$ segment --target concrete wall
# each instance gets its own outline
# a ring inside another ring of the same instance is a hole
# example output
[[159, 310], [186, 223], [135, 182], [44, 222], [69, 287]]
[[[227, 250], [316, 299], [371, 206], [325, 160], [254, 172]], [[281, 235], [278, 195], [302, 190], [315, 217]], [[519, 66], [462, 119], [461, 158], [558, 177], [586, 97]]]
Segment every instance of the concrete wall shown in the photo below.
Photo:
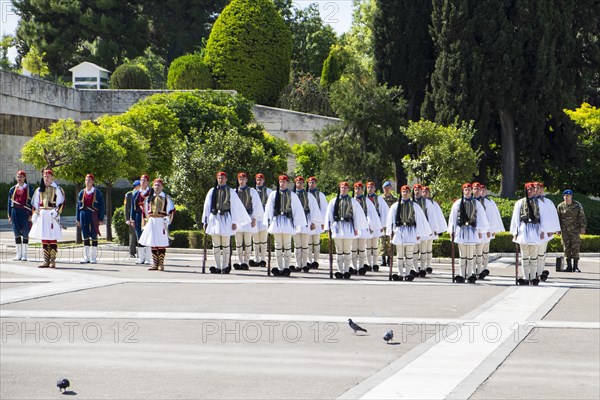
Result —
[[[164, 90], [79, 90], [55, 84], [38, 79], [7, 72], [0, 71], [0, 182], [11, 182], [17, 169], [23, 169], [27, 171], [29, 179], [39, 179], [39, 172], [19, 161], [21, 147], [40, 130], [46, 128], [52, 123], [60, 119], [72, 118], [77, 121], [96, 118], [106, 114], [121, 114], [138, 101], [153, 94], [171, 92]], [[252, 108], [256, 119], [272, 135], [282, 138], [292, 145], [313, 140], [312, 133], [340, 120], [338, 119], [257, 105]], [[293, 168], [294, 163], [291, 159], [288, 167]]]

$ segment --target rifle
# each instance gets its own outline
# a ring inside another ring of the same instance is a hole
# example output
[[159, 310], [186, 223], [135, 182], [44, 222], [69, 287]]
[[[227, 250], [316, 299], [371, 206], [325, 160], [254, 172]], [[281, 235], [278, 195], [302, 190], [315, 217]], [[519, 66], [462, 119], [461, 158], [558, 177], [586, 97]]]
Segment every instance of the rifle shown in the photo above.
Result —
[[267, 268], [268, 276], [271, 276], [271, 252], [270, 239], [270, 235], [271, 234], [267, 233], [267, 247], [268, 257]]
[[328, 242], [329, 262], [329, 267], [330, 279], [333, 279], [333, 262], [332, 243], [331, 224], [331, 222], [329, 222], [328, 237], [329, 241]]
[[455, 271], [455, 252], [454, 237], [455, 235], [454, 230], [451, 234], [451, 257], [452, 263], [451, 261], [452, 269], [452, 274], [451, 278], [454, 283]]
[[389, 276], [387, 280], [392, 281], [393, 264], [394, 254], [394, 244], [392, 243], [394, 234], [393, 229], [392, 229], [390, 233], [389, 245], [390, 247], [388, 258], [389, 258], [388, 262], [389, 270]]
[[207, 257], [207, 240], [206, 225], [203, 226], [204, 230], [203, 247], [203, 259], [202, 270], [202, 274], [205, 274], [206, 261]]
[[515, 243], [516, 248], [515, 259], [515, 285], [518, 285], [518, 275], [519, 259], [519, 255], [520, 247], [518, 243]]

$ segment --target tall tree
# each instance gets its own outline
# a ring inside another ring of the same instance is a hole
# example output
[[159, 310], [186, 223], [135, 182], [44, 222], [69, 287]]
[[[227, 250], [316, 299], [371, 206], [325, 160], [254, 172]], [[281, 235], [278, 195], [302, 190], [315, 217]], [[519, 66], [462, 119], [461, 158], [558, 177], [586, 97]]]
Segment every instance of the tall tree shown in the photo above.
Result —
[[372, 29], [374, 42], [375, 72], [377, 80], [380, 84], [385, 83], [391, 86], [399, 86], [403, 88], [408, 103], [407, 116], [408, 120], [415, 121], [420, 120], [420, 111], [425, 95], [425, 90], [435, 64], [433, 42], [429, 32], [429, 27], [431, 23], [432, 1], [398, 0], [376, 0], [377, 7], [374, 17]]
[[266, 105], [274, 105], [283, 89], [289, 82], [292, 41], [291, 34], [284, 21], [275, 8], [271, 0], [234, 0], [225, 8], [215, 23], [206, 46], [205, 61], [210, 67], [219, 88], [236, 90], [250, 100]]
[[2, 35], [0, 38], [0, 70], [5, 70], [9, 71], [13, 69], [13, 68], [8, 57], [8, 50], [15, 45], [16, 41], [13, 35]]
[[[589, 66], [582, 62], [582, 53], [577, 51], [579, 31], [589, 29], [590, 23], [584, 24], [575, 17], [580, 6], [575, 0], [539, 2], [532, 0], [483, 0], [475, 2], [464, 0], [434, 0], [431, 31], [438, 54], [428, 96], [434, 107], [436, 121], [447, 123], [459, 119], [465, 121], [474, 120], [478, 133], [473, 143], [482, 144], [499, 134], [501, 149], [501, 195], [509, 197], [515, 195], [520, 169], [523, 175], [543, 174], [543, 165], [548, 160], [555, 164], [569, 152], [569, 146], [557, 146], [559, 142], [568, 143], [573, 142], [573, 134], [565, 123], [566, 119], [560, 111], [560, 105], [570, 104], [580, 95], [577, 80]], [[565, 78], [565, 74], [572, 74], [574, 79]], [[594, 15], [588, 18], [595, 19], [597, 26], [598, 16]], [[593, 6], [587, 0], [585, 6]]]
[[50, 0], [14, 0], [13, 3], [20, 20], [17, 30], [17, 47], [21, 55], [25, 55], [33, 44], [37, 45], [41, 51], [47, 54], [46, 58], [51, 74], [64, 76], [70, 67], [84, 60], [95, 62], [112, 71], [126, 57], [135, 57], [144, 53], [148, 40], [148, 20], [141, 12], [140, 0], [106, 0], [102, 1], [88, 0], [72, 1]]
[[144, 0], [144, 12], [150, 19], [150, 40], [154, 53], [162, 57], [165, 61], [165, 76], [172, 61], [181, 56], [199, 50], [202, 46], [202, 40], [208, 38], [212, 25], [227, 3], [227, 0]]

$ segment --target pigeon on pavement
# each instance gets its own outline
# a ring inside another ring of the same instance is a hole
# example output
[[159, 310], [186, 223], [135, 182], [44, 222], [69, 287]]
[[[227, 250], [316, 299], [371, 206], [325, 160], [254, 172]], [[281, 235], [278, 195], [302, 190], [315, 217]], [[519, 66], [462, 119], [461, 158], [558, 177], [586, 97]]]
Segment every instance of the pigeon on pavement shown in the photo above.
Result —
[[356, 334], [357, 331], [361, 331], [367, 333], [367, 330], [361, 327], [352, 321], [352, 319], [348, 319], [349, 326], [353, 329], [354, 333]]
[[393, 339], [393, 330], [388, 330], [383, 337], [383, 341], [384, 339], [388, 344], [389, 342], [389, 341]]
[[71, 385], [68, 379], [64, 378], [58, 381], [57, 382], [57, 386], [61, 392], [62, 392]]

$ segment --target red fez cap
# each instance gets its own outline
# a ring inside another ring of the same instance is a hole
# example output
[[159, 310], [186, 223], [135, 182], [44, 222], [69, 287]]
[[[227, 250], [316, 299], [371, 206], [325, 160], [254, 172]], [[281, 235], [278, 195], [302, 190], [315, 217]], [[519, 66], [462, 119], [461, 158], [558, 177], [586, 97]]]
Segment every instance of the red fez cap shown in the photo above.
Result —
[[264, 174], [260, 173], [257, 173], [255, 177], [257, 179], [265, 179], [265, 178]]
[[21, 175], [26, 176], [26, 172], [23, 170], [18, 170], [16, 174], [17, 175]]
[[354, 184], [354, 188], [360, 187], [364, 187], [362, 182], [360, 181], [355, 183]]
[[149, 176], [146, 174], [144, 174], [140, 176], [140, 180], [144, 178], [148, 181], [149, 181]]
[[544, 188], [544, 184], [541, 182], [536, 182], [538, 181], [532, 183], [536, 186], [539, 186], [543, 188]]
[[374, 182], [370, 181], [369, 180], [366, 184], [366, 186], [376, 186], [376, 184]]
[[221, 176], [227, 177], [227, 174], [225, 172], [221, 171], [222, 172], [218, 172], [216, 176], [217, 178]]
[[470, 183], [464, 183], [462, 186], [462, 188], [463, 190], [468, 187], [468, 188], [472, 188], [472, 184]]
[[423, 186], [423, 191], [430, 191], [430, 190], [429, 186]]
[[44, 172], [44, 174], [48, 174], [49, 175], [54, 176], [54, 174], [53, 170], [49, 169], [46, 169]]
[[481, 187], [482, 185], [478, 182], [474, 182], [472, 185], [473, 188], [477, 187]]
[[160, 183], [162, 186], [164, 183], [163, 179], [159, 178], [156, 178], [153, 182], [153, 184]]
[[423, 186], [421, 184], [417, 183], [418, 184], [413, 185], [413, 189], [423, 189]]
[[308, 178], [308, 182], [314, 181], [316, 182], [317, 180], [315, 176], [312, 176]]
[[282, 180], [289, 181], [289, 177], [286, 175], [279, 175], [278, 180], [280, 181]]
[[304, 182], [304, 178], [302, 176], [298, 176], [293, 180], [296, 182], [300, 181]]
[[244, 172], [240, 172], [237, 177], [239, 178], [237, 179], [242, 178], [247, 178], [247, 174]]
[[411, 189], [409, 185], [403, 185], [402, 187], [401, 185], [400, 191], [402, 191], [406, 190], [410, 191]]
[[349, 183], [345, 181], [341, 181], [343, 182], [340, 182], [339, 187], [346, 186], [344, 187], [349, 187]]
[[480, 184], [480, 186], [482, 189], [486, 189], [487, 188], [486, 185], [482, 184]]
[[95, 178], [93, 174], [88, 174], [87, 173], [86, 178], [91, 178], [89, 179], [95, 180]]

